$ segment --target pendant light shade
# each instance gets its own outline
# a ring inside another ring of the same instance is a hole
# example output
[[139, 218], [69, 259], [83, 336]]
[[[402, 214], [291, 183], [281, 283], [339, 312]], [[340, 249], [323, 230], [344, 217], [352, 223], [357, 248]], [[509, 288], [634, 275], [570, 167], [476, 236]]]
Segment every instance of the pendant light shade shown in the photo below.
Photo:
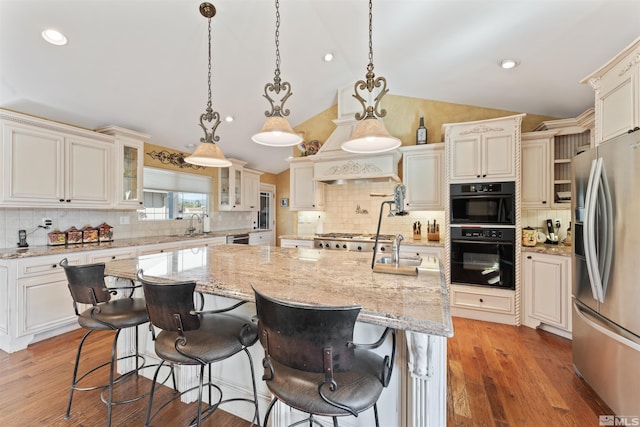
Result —
[[[364, 80], [357, 81], [354, 86], [354, 98], [359, 101], [363, 108], [363, 113], [355, 113], [355, 118], [360, 121], [355, 128], [350, 139], [342, 144], [341, 148], [345, 151], [356, 153], [378, 153], [392, 150], [398, 148], [402, 142], [389, 134], [380, 118], [386, 116], [386, 110], [379, 108], [382, 97], [388, 92], [386, 79], [382, 77], [376, 77], [374, 72], [372, 40], [372, 0], [369, 0], [369, 62]], [[379, 89], [378, 93], [374, 98], [373, 94], [375, 89]], [[366, 98], [359, 92], [362, 91]], [[367, 100], [373, 100], [368, 103]]]
[[374, 117], [370, 117], [359, 122], [351, 135], [351, 139], [343, 143], [341, 147], [344, 151], [355, 153], [377, 153], [389, 151], [398, 148], [401, 144], [400, 139], [391, 136], [385, 127], [383, 122]]
[[192, 154], [184, 159], [187, 163], [201, 166], [210, 167], [228, 167], [233, 164], [226, 158], [218, 145], [212, 143], [202, 142]]
[[252, 136], [252, 140], [257, 143], [262, 145], [278, 147], [290, 146], [299, 144], [302, 140], [301, 136], [295, 133], [289, 123], [285, 118], [278, 116], [272, 116], [267, 119], [259, 133]]
[[[279, 29], [280, 25], [279, 0], [275, 0], [276, 14], [276, 28], [275, 35], [276, 57], [276, 67], [274, 71], [274, 78], [273, 83], [266, 83], [263, 96], [268, 100], [271, 106], [271, 110], [264, 113], [268, 117], [259, 133], [252, 136], [252, 140], [256, 143], [263, 145], [277, 147], [283, 147], [296, 145], [302, 142], [302, 137], [294, 132], [290, 124], [284, 117], [289, 115], [290, 111], [284, 108], [284, 104], [288, 98], [292, 95], [290, 83], [281, 81], [280, 72]], [[270, 93], [276, 95], [275, 101]]]
[[[220, 148], [215, 142], [219, 141], [219, 136], [215, 135], [215, 131], [220, 123], [220, 116], [218, 112], [213, 111], [212, 104], [211, 77], [211, 19], [216, 13], [216, 9], [211, 3], [205, 2], [200, 5], [199, 9], [202, 16], [208, 19], [208, 100], [206, 109], [204, 113], [200, 115], [200, 127], [203, 129], [205, 136], [200, 139], [200, 144], [192, 154], [184, 158], [185, 162], [190, 164], [207, 167], [228, 167], [233, 164], [227, 159], [226, 159]], [[206, 121], [210, 126], [210, 131], [205, 123]]]

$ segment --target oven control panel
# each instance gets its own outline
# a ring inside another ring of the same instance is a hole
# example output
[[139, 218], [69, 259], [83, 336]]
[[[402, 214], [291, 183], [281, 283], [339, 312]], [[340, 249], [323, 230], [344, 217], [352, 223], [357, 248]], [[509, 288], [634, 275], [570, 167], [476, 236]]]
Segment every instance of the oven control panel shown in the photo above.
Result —
[[513, 241], [515, 234], [515, 230], [512, 228], [498, 228], [476, 227], [451, 227], [451, 238], [454, 240], [470, 240], [509, 241]]

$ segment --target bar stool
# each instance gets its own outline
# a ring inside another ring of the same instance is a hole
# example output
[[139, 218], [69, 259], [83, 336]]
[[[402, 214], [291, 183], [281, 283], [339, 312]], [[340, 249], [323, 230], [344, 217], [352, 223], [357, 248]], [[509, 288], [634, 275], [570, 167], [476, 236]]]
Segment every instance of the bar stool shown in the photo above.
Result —
[[[113, 397], [114, 385], [133, 374], [138, 375], [139, 370], [145, 367], [145, 360], [138, 352], [138, 335], [137, 326], [149, 322], [143, 298], [133, 298], [134, 289], [141, 286], [119, 287], [106, 288], [104, 280], [105, 263], [101, 263], [73, 266], [68, 264], [68, 259], [64, 258], [60, 263], [66, 274], [68, 285], [73, 301], [73, 306], [80, 326], [87, 330], [79, 344], [76, 357], [65, 419], [70, 418], [70, 414], [74, 391], [84, 391], [102, 389], [101, 399], [107, 406], [107, 426], [111, 426], [112, 406], [132, 402], [147, 396], [147, 393], [126, 400], [114, 401]], [[92, 368], [78, 376], [79, 363], [83, 346], [88, 337], [96, 330], [105, 331], [111, 330], [115, 331], [112, 346], [110, 360]], [[122, 329], [135, 327], [135, 354], [117, 358], [117, 344], [119, 335]], [[108, 364], [110, 369], [109, 383], [95, 386], [82, 387], [78, 384], [89, 375]], [[115, 372], [116, 362], [135, 357], [135, 369], [117, 377]], [[111, 295], [116, 295], [118, 291], [129, 291], [129, 296], [113, 300]], [[89, 304], [89, 308], [79, 313], [78, 304]], [[109, 394], [105, 398], [105, 390]]]
[[[300, 305], [276, 300], [261, 294], [254, 288], [258, 320], [258, 331], [265, 354], [263, 365], [265, 369], [263, 379], [273, 396], [262, 425], [267, 426], [271, 411], [278, 400], [293, 408], [309, 414], [307, 419], [291, 424], [296, 425], [309, 421], [309, 425], [323, 425], [314, 419], [314, 415], [332, 417], [334, 426], [338, 426], [337, 417], [355, 416], [373, 406], [376, 426], [379, 426], [377, 403], [382, 391], [389, 383], [395, 358], [396, 335], [394, 329], [386, 328], [379, 340], [372, 344], [354, 344], [353, 331], [361, 306], [346, 306], [341, 307]], [[383, 344], [390, 333], [392, 342], [391, 355], [381, 356], [371, 351]]]
[[[249, 320], [230, 312], [247, 302], [241, 302], [229, 307], [217, 310], [201, 311], [205, 300], [201, 293], [195, 291], [196, 284], [192, 281], [164, 283], [149, 281], [143, 277], [143, 270], [139, 270], [137, 276], [143, 287], [151, 324], [162, 330], [155, 337], [155, 351], [161, 361], [154, 375], [147, 411], [145, 426], [168, 404], [186, 393], [198, 389], [197, 413], [189, 425], [198, 426], [224, 403], [241, 401], [253, 403], [254, 413], [252, 424], [260, 426], [260, 421], [257, 392], [253, 362], [248, 348], [257, 342], [257, 327]], [[232, 398], [223, 400], [222, 388], [212, 382], [211, 364], [230, 357], [242, 351], [246, 353], [249, 362], [253, 388], [253, 400], [245, 398]], [[165, 362], [169, 364], [173, 375], [174, 365], [198, 365], [200, 368], [198, 385], [178, 393], [163, 404], [152, 413], [154, 395], [157, 377]], [[205, 385], [208, 390], [208, 406], [203, 409], [203, 391]], [[195, 311], [194, 296], [200, 297], [199, 309]], [[212, 388], [217, 389], [217, 401], [212, 401]], [[204, 382], [205, 368], [208, 368], [208, 382]]]

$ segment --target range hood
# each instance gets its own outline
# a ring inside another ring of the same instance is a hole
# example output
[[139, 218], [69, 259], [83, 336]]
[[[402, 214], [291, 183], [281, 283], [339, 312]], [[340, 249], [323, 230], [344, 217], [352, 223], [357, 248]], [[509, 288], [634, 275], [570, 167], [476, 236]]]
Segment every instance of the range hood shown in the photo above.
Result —
[[355, 118], [333, 120], [337, 127], [322, 146], [316, 155], [307, 157], [313, 161], [314, 171], [313, 180], [330, 184], [344, 183], [349, 181], [366, 182], [382, 181], [387, 182], [401, 182], [398, 173], [398, 165], [402, 153], [397, 149], [388, 152], [369, 154], [357, 154], [347, 152], [341, 149], [342, 143], [348, 140], [358, 122]]

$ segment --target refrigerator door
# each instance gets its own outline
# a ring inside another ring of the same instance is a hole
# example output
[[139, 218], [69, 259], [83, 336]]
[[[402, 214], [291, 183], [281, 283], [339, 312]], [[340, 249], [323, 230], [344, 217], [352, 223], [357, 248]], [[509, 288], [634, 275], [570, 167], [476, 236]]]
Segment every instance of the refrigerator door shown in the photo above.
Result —
[[596, 392], [609, 406], [616, 415], [633, 415], [640, 414], [640, 338], [628, 332], [600, 316], [582, 304], [574, 300], [573, 309], [573, 363], [576, 371]]
[[599, 310], [599, 303], [593, 296], [593, 292], [588, 274], [585, 247], [585, 210], [588, 184], [592, 170], [592, 164], [596, 157], [596, 149], [590, 149], [572, 158], [572, 213], [573, 235], [574, 239], [573, 246], [574, 255], [572, 259], [573, 296], [594, 310]]
[[[640, 266], [638, 255], [640, 251], [640, 196], [640, 136], [640, 132], [635, 132], [601, 144], [598, 148], [598, 155], [602, 159], [605, 181], [608, 185], [613, 218], [611, 222], [613, 238], [608, 282], [603, 301], [600, 305], [600, 314], [636, 335], [640, 337], [640, 317], [637, 310], [640, 305]], [[599, 238], [604, 239], [603, 235], [599, 232]]]

